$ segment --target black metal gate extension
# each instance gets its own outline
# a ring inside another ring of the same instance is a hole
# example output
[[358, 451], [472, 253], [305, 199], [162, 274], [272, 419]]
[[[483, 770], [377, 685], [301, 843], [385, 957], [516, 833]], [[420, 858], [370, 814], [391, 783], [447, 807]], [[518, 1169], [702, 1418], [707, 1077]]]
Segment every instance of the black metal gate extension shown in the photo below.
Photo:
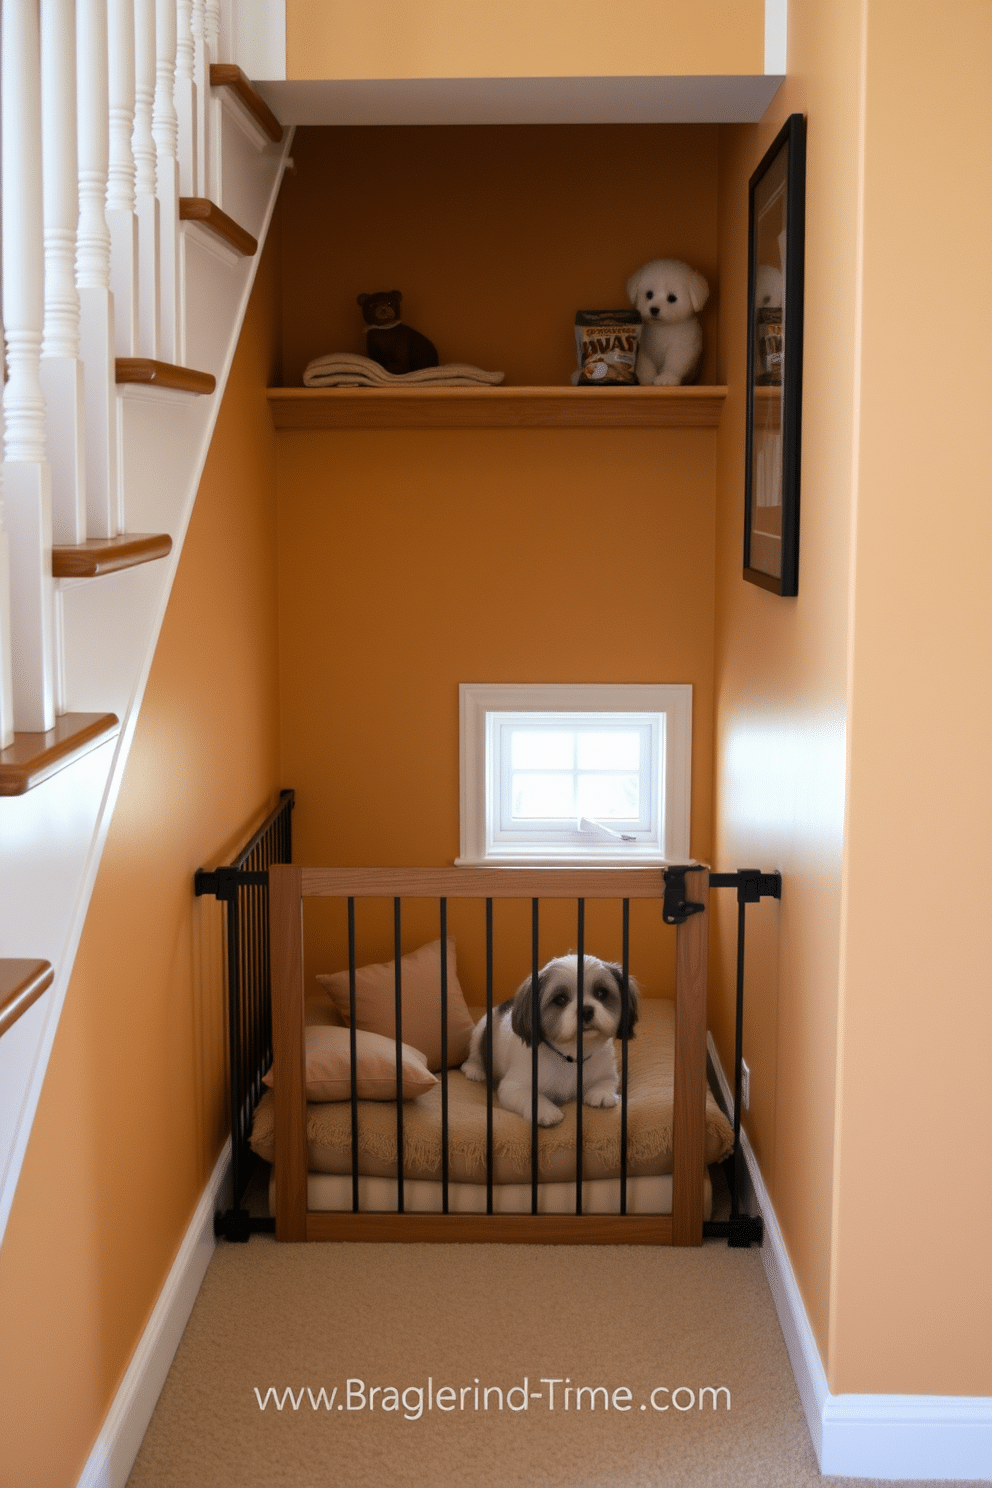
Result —
[[296, 798], [293, 790], [282, 790], [278, 805], [231, 864], [211, 871], [198, 870], [194, 877], [195, 895], [211, 894], [226, 904], [232, 1166], [232, 1208], [215, 1216], [215, 1233], [231, 1241], [247, 1241], [252, 1232], [274, 1231], [274, 1219], [250, 1216], [242, 1203], [256, 1161], [249, 1145], [253, 1114], [263, 1091], [262, 1078], [272, 1063], [268, 901], [268, 869], [271, 864], [292, 862], [292, 812]]

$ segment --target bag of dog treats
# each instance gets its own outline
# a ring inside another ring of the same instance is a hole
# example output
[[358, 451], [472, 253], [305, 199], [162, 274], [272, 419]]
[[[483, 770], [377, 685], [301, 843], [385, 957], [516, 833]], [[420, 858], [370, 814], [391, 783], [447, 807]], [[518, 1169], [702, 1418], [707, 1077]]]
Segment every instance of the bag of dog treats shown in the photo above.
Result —
[[580, 310], [575, 315], [575, 335], [580, 374], [573, 380], [578, 386], [637, 385], [635, 367], [642, 323], [639, 312], [633, 309], [613, 310]]

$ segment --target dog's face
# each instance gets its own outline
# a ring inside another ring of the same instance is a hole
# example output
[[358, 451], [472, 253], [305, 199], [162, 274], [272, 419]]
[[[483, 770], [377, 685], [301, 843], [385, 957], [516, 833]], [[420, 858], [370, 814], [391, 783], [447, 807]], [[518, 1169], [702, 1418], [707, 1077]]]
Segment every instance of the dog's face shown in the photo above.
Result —
[[627, 290], [631, 302], [638, 311], [646, 324], [652, 321], [671, 324], [687, 320], [703, 308], [708, 297], [708, 286], [705, 278], [680, 260], [656, 260], [645, 265], [628, 281]]
[[[621, 967], [586, 954], [584, 961], [582, 1022], [584, 1049], [590, 1049], [615, 1037], [631, 1037], [638, 1017], [639, 994], [635, 982], [628, 977], [626, 1016], [624, 1016]], [[538, 1035], [560, 1050], [571, 1054], [577, 1045], [578, 1007], [578, 956], [570, 955], [549, 961], [538, 975], [539, 1008]], [[528, 978], [520, 987], [513, 1001], [511, 1020], [512, 1031], [529, 1047], [533, 1033], [532, 979]]]

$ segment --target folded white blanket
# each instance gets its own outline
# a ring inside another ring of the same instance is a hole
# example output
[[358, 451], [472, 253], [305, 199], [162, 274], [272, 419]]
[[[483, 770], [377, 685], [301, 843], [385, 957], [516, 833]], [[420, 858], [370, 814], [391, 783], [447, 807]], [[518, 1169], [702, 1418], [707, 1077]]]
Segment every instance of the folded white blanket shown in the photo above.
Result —
[[372, 359], [363, 355], [341, 352], [313, 359], [304, 370], [303, 382], [306, 387], [375, 387], [417, 385], [454, 386], [493, 386], [502, 383], [505, 373], [486, 370], [467, 364], [449, 364], [393, 375]]

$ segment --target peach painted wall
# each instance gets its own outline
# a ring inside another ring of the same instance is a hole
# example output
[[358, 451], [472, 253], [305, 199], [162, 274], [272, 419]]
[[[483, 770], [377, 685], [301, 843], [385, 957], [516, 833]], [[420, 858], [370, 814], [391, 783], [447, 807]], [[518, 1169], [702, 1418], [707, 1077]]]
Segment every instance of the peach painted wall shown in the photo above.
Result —
[[400, 288], [405, 319], [434, 341], [444, 362], [462, 361], [505, 371], [507, 384], [566, 383], [575, 365], [574, 320], [576, 309], [627, 306], [626, 280], [643, 262], [656, 257], [684, 258], [707, 277], [712, 293], [702, 318], [708, 350], [700, 381], [714, 382], [717, 316], [717, 125], [615, 125], [607, 126], [407, 127], [301, 129], [294, 140], [295, 169], [283, 186], [283, 367], [286, 384], [299, 384], [307, 360], [333, 350], [365, 351], [364, 326], [356, 294]]
[[495, 0], [483, 5], [464, 0], [368, 0], [360, 6], [349, 0], [287, 0], [287, 78], [292, 79], [346, 79], [680, 75], [762, 73], [764, 69], [764, 2], [756, 0], [630, 0], [619, 10], [596, 0]]
[[[989, 290], [974, 265], [989, 232], [989, 8], [978, 1], [941, 9], [889, 0], [791, 0], [788, 79], [762, 125], [725, 129], [721, 142], [720, 231], [723, 340], [717, 374], [731, 386], [718, 444], [715, 848], [720, 864], [778, 866], [784, 877], [782, 905], [764, 904], [750, 922], [745, 1055], [752, 1068], [752, 1113], [747, 1123], [834, 1392], [990, 1394], [988, 1250], [990, 1199], [973, 1175], [987, 1108], [989, 926], [981, 895], [983, 832], [989, 820], [989, 705], [988, 460], [977, 440], [988, 398]], [[747, 178], [786, 116], [797, 109], [808, 115], [808, 187], [800, 588], [797, 600], [780, 600], [741, 581]], [[722, 900], [714, 925], [713, 1023], [725, 1063], [730, 1061], [735, 908]], [[920, 301], [938, 264], [956, 264], [964, 287], [942, 329], [938, 361], [928, 361], [920, 339]], [[925, 909], [912, 868], [931, 859], [949, 864], [947, 913]], [[936, 493], [945, 493], [951, 520], [934, 519]]]
[[[726, 127], [721, 136], [720, 228], [722, 329], [718, 374], [730, 387], [718, 441], [715, 860], [721, 867], [779, 868], [784, 880], [782, 904], [769, 900], [749, 911], [744, 1056], [751, 1069], [752, 1107], [744, 1122], [760, 1162], [821, 1353], [826, 1357], [829, 1318], [836, 1048], [843, 845], [852, 438], [857, 349], [856, 307], [859, 0], [793, 0], [789, 13], [789, 75], [761, 125]], [[808, 114], [806, 287], [800, 592], [797, 599], [782, 599], [742, 580], [748, 178], [785, 119], [794, 110]], [[736, 911], [731, 895], [721, 894], [715, 904], [710, 1019], [725, 1068], [732, 1070]]]
[[[988, 841], [992, 820], [992, 581], [992, 465], [988, 441], [992, 291], [987, 270], [992, 221], [992, 9], [985, 0], [962, 0], [938, 11], [922, 0], [870, 0], [866, 38], [865, 210], [860, 424], [851, 670], [849, 818], [845, 939], [843, 943], [831, 1373], [835, 1389], [992, 1396], [992, 1286], [988, 1277], [992, 1206], [988, 1175], [989, 1051], [992, 1047], [992, 919], [988, 904]], [[941, 269], [957, 277], [936, 350], [920, 333], [919, 311]], [[905, 1133], [879, 1170], [873, 1132], [896, 1125]], [[918, 1215], [891, 1233], [891, 1218]]]
[[189, 528], [89, 911], [0, 1258], [0, 1306], [4, 1341], [0, 1356], [0, 1480], [18, 1488], [69, 1488], [76, 1483], [226, 1137], [223, 923], [219, 904], [192, 897], [193, 870], [229, 859], [279, 785], [276, 716], [274, 441], [263, 391], [273, 371], [278, 297], [277, 252], [269, 249], [263, 258]]

